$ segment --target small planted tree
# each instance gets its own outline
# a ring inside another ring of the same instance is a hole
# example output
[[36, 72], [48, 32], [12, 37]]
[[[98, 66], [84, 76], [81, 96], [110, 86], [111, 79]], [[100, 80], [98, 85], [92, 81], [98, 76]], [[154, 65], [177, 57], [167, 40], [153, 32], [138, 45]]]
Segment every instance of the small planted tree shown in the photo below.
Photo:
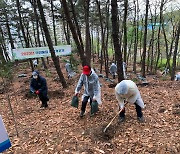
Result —
[[9, 95], [7, 87], [8, 87], [11, 82], [13, 78], [12, 71], [12, 66], [13, 66], [12, 62], [1, 62], [0, 65], [0, 76], [2, 80], [3, 89], [6, 96], [6, 97], [8, 104], [10, 110], [12, 115], [15, 126], [15, 128], [17, 136], [19, 135], [17, 127], [17, 123], [15, 117], [12, 107], [10, 99], [10, 95]]

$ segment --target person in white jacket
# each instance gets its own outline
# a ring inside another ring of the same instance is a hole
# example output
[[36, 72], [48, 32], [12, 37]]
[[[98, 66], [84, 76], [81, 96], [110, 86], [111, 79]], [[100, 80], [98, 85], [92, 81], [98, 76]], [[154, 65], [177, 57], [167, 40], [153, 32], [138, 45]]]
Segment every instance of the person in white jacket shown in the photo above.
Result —
[[142, 99], [139, 91], [138, 88], [134, 82], [130, 80], [122, 80], [121, 82], [116, 85], [115, 90], [116, 99], [118, 100], [119, 105], [120, 109], [123, 109], [121, 113], [119, 115], [119, 122], [123, 122], [125, 119], [125, 110], [124, 103], [125, 101], [131, 104], [134, 104], [136, 108], [137, 115], [137, 119], [141, 122], [145, 121], [144, 120], [143, 114], [141, 109], [145, 107], [144, 103]]
[[175, 81], [180, 81], [180, 72], [178, 72], [175, 76]]
[[71, 78], [76, 74], [73, 70], [70, 63], [68, 61], [65, 65], [66, 71], [68, 74], [68, 79]]
[[81, 89], [84, 84], [84, 93], [82, 97], [82, 105], [81, 110], [80, 117], [83, 117], [86, 109], [86, 104], [87, 106], [88, 99], [90, 99], [90, 103], [91, 105], [92, 101], [97, 101], [99, 105], [100, 103], [101, 105], [101, 91], [100, 86], [99, 79], [97, 75], [93, 69], [90, 66], [87, 65], [83, 66], [83, 72], [80, 77], [77, 85], [75, 91], [75, 95], [78, 96]]
[[112, 63], [109, 69], [110, 72], [113, 77], [113, 79], [115, 79], [115, 75], [117, 71], [117, 67], [115, 63]]
[[36, 58], [35, 60], [34, 58], [33, 63], [34, 68], [36, 68], [38, 64], [38, 62]]

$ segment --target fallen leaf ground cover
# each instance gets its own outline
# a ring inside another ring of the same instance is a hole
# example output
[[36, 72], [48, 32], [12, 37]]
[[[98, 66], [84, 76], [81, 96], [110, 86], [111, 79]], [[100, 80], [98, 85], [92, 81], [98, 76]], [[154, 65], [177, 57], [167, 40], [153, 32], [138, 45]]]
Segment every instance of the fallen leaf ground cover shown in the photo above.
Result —
[[[12, 144], [11, 148], [4, 152], [8, 154], [12, 153], [17, 154], [22, 154], [26, 153], [35, 154], [57, 154], [61, 153], [78, 154], [98, 154], [103, 153], [107, 154], [140, 153], [152, 153], [163, 154], [167, 153], [172, 154], [180, 153], [180, 139], [179, 135], [180, 125], [180, 82], [170, 81], [168, 77], [165, 79], [160, 76], [147, 75], [147, 77], [149, 84], [145, 86], [138, 84], [139, 89], [146, 106], [146, 107], [143, 111], [145, 119], [145, 123], [139, 123], [136, 118], [135, 106], [127, 104], [126, 111], [126, 121], [121, 124], [118, 123], [118, 119], [117, 117], [109, 128], [108, 128], [106, 133], [102, 133], [105, 127], [115, 115], [118, 111], [118, 105], [114, 93], [114, 87], [109, 86], [111, 83], [100, 77], [100, 81], [102, 85], [102, 105], [98, 108], [100, 109], [96, 115], [90, 118], [90, 104], [87, 105], [86, 113], [83, 119], [79, 117], [81, 102], [78, 109], [71, 107], [70, 104], [80, 73], [68, 80], [64, 67], [62, 63], [62, 69], [68, 84], [68, 88], [63, 89], [57, 79], [57, 76], [54, 68], [50, 66], [48, 75], [40, 68], [40, 72], [47, 80], [50, 100], [48, 109], [40, 109], [40, 100], [36, 97], [29, 96], [29, 84], [31, 73], [29, 66], [25, 63], [22, 63], [15, 67], [13, 82], [7, 87], [11, 102], [18, 128], [19, 135], [17, 138], [12, 116], [8, 106], [6, 93], [0, 93], [0, 112], [2, 116]], [[129, 78], [133, 79], [137, 77], [128, 69]], [[22, 73], [27, 74], [27, 77], [18, 78], [17, 76]]]

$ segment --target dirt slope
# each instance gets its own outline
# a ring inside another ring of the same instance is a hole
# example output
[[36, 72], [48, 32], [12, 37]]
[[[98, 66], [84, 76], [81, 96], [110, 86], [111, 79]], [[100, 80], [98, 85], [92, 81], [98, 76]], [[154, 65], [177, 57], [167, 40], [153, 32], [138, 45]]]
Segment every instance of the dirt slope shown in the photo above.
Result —
[[[82, 120], [79, 116], [80, 108], [76, 109], [70, 106], [71, 99], [74, 94], [74, 90], [79, 77], [79, 73], [72, 79], [68, 80], [69, 87], [63, 90], [58, 81], [54, 80], [57, 77], [54, 69], [50, 68], [50, 76], [46, 77], [48, 85], [50, 101], [48, 109], [40, 109], [40, 103], [38, 97], [28, 98], [29, 82], [31, 71], [24, 66], [26, 64], [19, 64], [15, 71], [13, 84], [8, 89], [8, 93], [10, 96], [12, 105], [16, 120], [18, 124], [19, 137], [17, 137], [14, 127], [13, 119], [7, 103], [6, 94], [0, 94], [0, 113], [2, 116], [10, 137], [12, 143], [12, 147], [4, 153], [25, 154], [23, 153], [36, 154], [40, 153], [45, 154], [71, 153], [76, 154], [97, 154], [104, 153], [108, 154], [139, 153], [152, 153], [163, 154], [167, 153], [171, 154], [180, 153], [180, 139], [179, 135], [180, 125], [180, 82], [169, 81], [164, 81], [157, 77], [152, 76], [148, 76], [149, 86], [138, 86], [142, 95], [142, 97], [146, 105], [146, 109], [143, 111], [145, 118], [145, 123], [138, 123], [134, 106], [128, 104], [126, 108], [126, 121], [122, 124], [118, 124], [118, 119], [115, 120], [106, 133], [102, 132], [103, 128], [107, 125], [114, 116], [118, 110], [117, 106], [117, 102], [114, 95], [114, 88], [108, 88], [110, 83], [101, 78], [100, 81], [102, 84], [102, 106], [100, 106], [100, 111], [93, 117], [89, 117], [90, 106], [88, 104], [85, 116]], [[16, 78], [21, 73], [27, 73], [29, 76], [22, 78]], [[45, 72], [41, 71], [41, 75], [45, 76]]]

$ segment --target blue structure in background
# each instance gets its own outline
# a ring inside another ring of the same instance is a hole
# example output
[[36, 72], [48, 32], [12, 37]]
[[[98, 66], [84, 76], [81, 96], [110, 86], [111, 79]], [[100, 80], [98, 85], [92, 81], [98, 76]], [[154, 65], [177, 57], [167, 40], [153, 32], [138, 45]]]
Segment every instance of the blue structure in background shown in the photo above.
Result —
[[[154, 24], [156, 23], [149, 23], [147, 26], [148, 31], [149, 30], [152, 30], [154, 26], [155, 29], [160, 27], [162, 24], [158, 23]], [[139, 30], [145, 29], [144, 28], [144, 26], [139, 26]], [[163, 23], [165, 27], [166, 25], [167, 27], [167, 23]]]

